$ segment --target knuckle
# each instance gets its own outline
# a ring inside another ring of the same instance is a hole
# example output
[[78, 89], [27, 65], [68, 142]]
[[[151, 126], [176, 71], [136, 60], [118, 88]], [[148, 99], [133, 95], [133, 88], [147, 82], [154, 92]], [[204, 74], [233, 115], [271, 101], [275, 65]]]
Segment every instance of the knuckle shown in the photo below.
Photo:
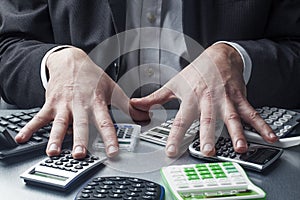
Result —
[[95, 95], [95, 96], [94, 100], [95, 104], [100, 105], [102, 107], [106, 107], [107, 104], [105, 98], [101, 95]]
[[187, 127], [187, 125], [182, 118], [176, 118], [175, 120], [174, 118], [173, 125], [172, 126], [176, 128], [183, 128]]
[[40, 114], [36, 114], [33, 119], [39, 122], [39, 123], [43, 123], [48, 121], [48, 117], [44, 116]]
[[215, 122], [215, 120], [211, 117], [203, 117], [205, 118], [201, 118], [200, 123], [202, 125], [209, 125]]
[[56, 117], [53, 122], [54, 125], [64, 126], [65, 127], [69, 125], [68, 120], [66, 118], [62, 117]]
[[249, 113], [248, 116], [250, 120], [254, 120], [257, 119], [258, 115], [259, 115], [257, 111], [253, 111]]
[[82, 127], [87, 127], [89, 123], [88, 119], [79, 119], [81, 120], [77, 120], [75, 123], [75, 126]]
[[236, 120], [240, 120], [240, 116], [236, 113], [232, 112], [233, 113], [229, 113], [226, 117], [226, 120], [229, 121]]
[[204, 98], [206, 98], [210, 100], [211, 98], [212, 100], [213, 94], [212, 90], [207, 89], [205, 90], [204, 90], [203, 94]]
[[109, 128], [113, 128], [114, 126], [114, 125], [111, 121], [107, 120], [102, 120], [99, 124], [100, 129]]

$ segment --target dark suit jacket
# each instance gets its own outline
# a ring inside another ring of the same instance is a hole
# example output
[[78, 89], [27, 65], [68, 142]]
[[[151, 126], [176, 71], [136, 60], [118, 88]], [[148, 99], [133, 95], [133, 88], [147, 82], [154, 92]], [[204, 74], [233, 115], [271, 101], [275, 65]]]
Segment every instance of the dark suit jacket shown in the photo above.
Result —
[[[253, 66], [251, 78], [247, 86], [249, 101], [255, 106], [269, 105], [292, 108], [300, 108], [300, 1], [294, 0], [189, 0], [183, 0], [183, 25], [184, 33], [191, 37], [205, 47], [207, 47], [217, 41], [222, 40], [233, 41], [243, 46], [250, 55]], [[125, 0], [36, 0], [32, 1], [16, 0], [0, 0], [0, 77], [1, 95], [8, 102], [24, 108], [40, 106], [44, 103], [44, 91], [40, 78], [40, 67], [41, 59], [48, 50], [55, 46], [62, 44], [69, 44], [79, 47], [88, 53], [98, 44], [116, 32], [121, 32], [125, 30]], [[116, 29], [112, 25], [112, 18], [117, 23]]]

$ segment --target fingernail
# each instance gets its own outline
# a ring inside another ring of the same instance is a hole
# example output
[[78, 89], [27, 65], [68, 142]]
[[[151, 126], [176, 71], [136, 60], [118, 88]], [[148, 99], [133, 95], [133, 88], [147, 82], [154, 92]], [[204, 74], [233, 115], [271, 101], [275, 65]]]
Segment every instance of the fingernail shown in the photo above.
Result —
[[49, 149], [47, 150], [52, 151], [58, 151], [58, 146], [54, 143], [52, 143], [49, 147]]
[[175, 145], [170, 145], [167, 147], [167, 151], [168, 153], [173, 155], [176, 154], [176, 149]]
[[75, 155], [76, 154], [80, 154], [83, 153], [83, 148], [80, 146], [76, 146], [74, 150]]
[[272, 132], [268, 134], [269, 137], [273, 139], [273, 138], [277, 138], [277, 136], [273, 133]]
[[18, 139], [23, 139], [24, 138], [24, 134], [21, 132], [19, 132], [16, 136], [15, 138]]
[[238, 140], [236, 144], [237, 148], [246, 148], [246, 145], [244, 141], [242, 140]]
[[210, 144], [205, 144], [203, 147], [203, 151], [205, 152], [209, 152], [213, 151], [213, 146]]
[[114, 146], [109, 146], [107, 152], [109, 155], [114, 155], [118, 150], [118, 148]]

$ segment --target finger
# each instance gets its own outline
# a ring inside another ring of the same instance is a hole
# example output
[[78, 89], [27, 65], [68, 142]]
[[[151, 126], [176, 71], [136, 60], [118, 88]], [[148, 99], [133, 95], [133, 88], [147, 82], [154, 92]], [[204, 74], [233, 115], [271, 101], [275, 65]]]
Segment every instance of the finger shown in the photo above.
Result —
[[243, 120], [248, 124], [254, 128], [267, 142], [273, 143], [277, 141], [279, 139], [278, 138], [274, 133], [274, 132], [261, 116], [258, 113], [248, 102], [249, 101], [243, 100], [237, 107], [238, 112], [240, 113]]
[[111, 99], [111, 105], [112, 105], [120, 109], [129, 116], [131, 116], [133, 120], [138, 121], [145, 121], [150, 120], [149, 114], [150, 113], [146, 111], [142, 111], [133, 107], [130, 103], [130, 101], [126, 94], [123, 91], [117, 84], [113, 83], [114, 84], [114, 88]]
[[49, 138], [47, 147], [46, 152], [48, 156], [52, 156], [59, 155], [61, 151], [61, 146], [68, 128], [69, 124], [69, 114], [67, 110], [63, 109], [58, 109], [60, 110], [55, 117], [53, 123], [52, 122], [52, 127]]
[[200, 141], [200, 147], [201, 153], [205, 156], [214, 156], [215, 154], [215, 132], [216, 114], [216, 110], [215, 106], [212, 101], [212, 94], [207, 91], [203, 93], [205, 95], [201, 98], [200, 107], [201, 112], [200, 121], [200, 137], [199, 135]]
[[147, 96], [142, 98], [134, 98], [130, 100], [131, 105], [135, 108], [142, 111], [149, 111], [151, 107], [152, 106], [157, 104], [161, 105], [169, 101], [173, 98], [175, 98], [175, 97], [172, 91], [166, 87], [165, 86]]
[[73, 111], [73, 149], [72, 156], [76, 159], [80, 159], [85, 157], [87, 152], [87, 148], [89, 135], [89, 125], [88, 110], [83, 107], [84, 106], [77, 106]]
[[196, 117], [195, 107], [193, 103], [189, 104], [189, 101], [183, 101], [176, 115], [171, 128], [168, 138], [166, 146], [166, 152], [167, 156], [172, 157], [173, 157], [177, 156], [179, 152], [180, 146], [182, 144], [184, 136], [187, 131], [195, 119]]
[[233, 144], [234, 150], [239, 153], [244, 153], [246, 152], [248, 148], [246, 139], [244, 135], [243, 126], [242, 126], [240, 117], [236, 110], [231, 101], [227, 98], [225, 101], [224, 110], [223, 114], [224, 122], [226, 125]]
[[42, 127], [48, 124], [53, 120], [52, 113], [52, 109], [48, 109], [50, 108], [46, 106], [48, 105], [44, 105], [42, 109], [24, 126], [16, 136], [15, 139], [18, 143], [23, 143], [29, 140], [33, 134], [33, 133], [37, 131]]
[[113, 157], [118, 154], [119, 147], [117, 139], [116, 132], [114, 125], [109, 114], [109, 112], [106, 104], [102, 103], [103, 104], [95, 105], [94, 108], [94, 113], [93, 113], [96, 126], [102, 137], [102, 139], [104, 143], [106, 151], [108, 157]]

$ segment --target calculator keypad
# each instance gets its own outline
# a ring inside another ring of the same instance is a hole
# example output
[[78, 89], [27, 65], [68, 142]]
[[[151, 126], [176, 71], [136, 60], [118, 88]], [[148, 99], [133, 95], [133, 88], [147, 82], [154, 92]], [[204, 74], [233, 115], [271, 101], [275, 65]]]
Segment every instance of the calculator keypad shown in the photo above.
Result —
[[[271, 128], [277, 136], [281, 138], [286, 136], [295, 126], [299, 124], [300, 117], [300, 113], [293, 111], [285, 109], [279, 109], [279, 108], [264, 106], [266, 107], [258, 108], [256, 110], [259, 114]], [[246, 130], [251, 131], [257, 133], [257, 131], [249, 125], [248, 124], [244, 124], [245, 131]]]
[[[39, 107], [34, 109], [27, 110], [20, 112], [12, 112], [12, 114], [5, 116], [1, 116], [0, 121], [0, 133], [4, 138], [0, 138], [0, 139], [4, 139], [9, 142], [5, 145], [0, 147], [0, 159], [25, 154], [25, 153], [34, 151], [38, 149], [43, 149], [46, 147], [50, 134], [52, 124], [50, 123], [37, 131], [33, 134], [31, 138], [27, 142], [20, 144], [16, 143], [14, 139], [15, 137], [22, 128], [40, 111]], [[64, 143], [68, 143], [72, 141], [72, 138], [68, 133], [65, 138]]]
[[129, 125], [125, 125], [121, 127], [115, 124], [114, 126], [116, 130], [117, 136], [120, 139], [131, 138], [131, 136], [133, 132], [133, 127]]
[[49, 168], [65, 170], [65, 171], [77, 173], [77, 172], [86, 168], [90, 165], [96, 162], [96, 161], [100, 159], [96, 156], [94, 156], [87, 154], [85, 158], [83, 159], [76, 159], [78, 160], [73, 159], [72, 155], [70, 150], [63, 150], [59, 156], [56, 156], [50, 157], [44, 161], [40, 163], [40, 166], [49, 167]]
[[159, 200], [164, 199], [164, 188], [160, 185], [151, 181], [146, 180], [132, 177], [122, 177], [116, 176], [118, 177], [98, 177], [93, 179], [86, 184], [78, 193], [75, 199], [77, 200], [98, 199], [103, 199], [110, 200], [114, 199], [137, 200], [145, 200], [149, 199], [154, 200]]
[[[219, 156], [231, 158], [233, 159], [240, 155], [241, 154], [236, 153], [234, 150], [232, 142], [230, 138], [225, 138], [221, 136], [220, 136], [217, 141], [215, 145], [216, 153], [217, 156]], [[192, 146], [196, 151], [200, 152], [200, 145], [199, 138], [198, 140], [194, 142]]]

